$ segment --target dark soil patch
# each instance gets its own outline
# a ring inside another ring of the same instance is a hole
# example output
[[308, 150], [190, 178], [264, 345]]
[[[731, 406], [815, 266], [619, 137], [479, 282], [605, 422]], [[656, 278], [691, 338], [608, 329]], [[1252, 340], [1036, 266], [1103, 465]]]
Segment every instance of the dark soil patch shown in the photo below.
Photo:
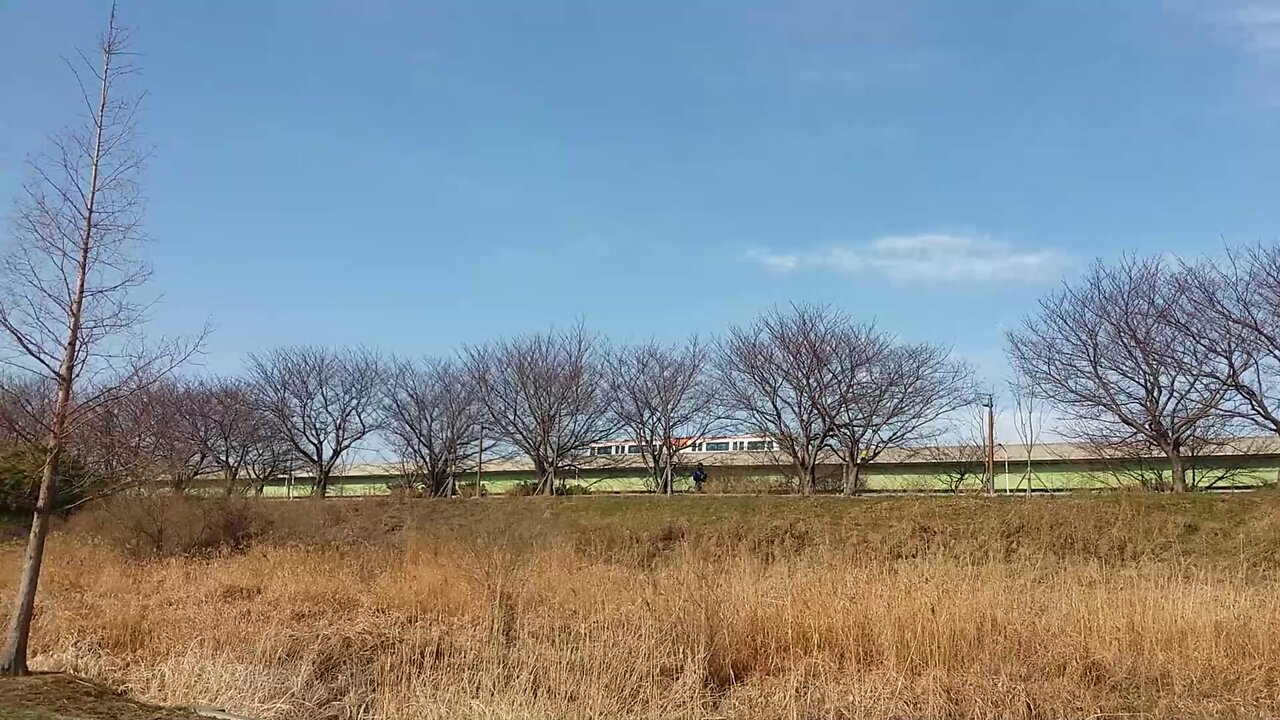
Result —
[[18, 678], [0, 677], [0, 720], [195, 720], [198, 716], [190, 712], [159, 707], [131, 700], [103, 686], [68, 675], [50, 673]]

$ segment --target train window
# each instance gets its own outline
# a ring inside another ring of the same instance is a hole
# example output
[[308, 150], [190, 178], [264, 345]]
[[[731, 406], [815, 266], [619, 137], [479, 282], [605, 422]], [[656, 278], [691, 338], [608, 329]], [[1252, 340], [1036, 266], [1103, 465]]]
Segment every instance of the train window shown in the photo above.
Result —
[[722, 442], [706, 442], [705, 447], [708, 452], [723, 451], [728, 451], [730, 448], [730, 443], [726, 441]]
[[630, 445], [627, 449], [627, 454], [640, 454], [643, 448], [639, 445]]
[[605, 455], [613, 455], [613, 446], [605, 446], [603, 447], [599, 447], [593, 448], [593, 454], [602, 456]]
[[766, 450], [769, 443], [762, 440], [760, 441], [748, 441], [746, 444], [746, 450], [751, 451], [761, 451]]

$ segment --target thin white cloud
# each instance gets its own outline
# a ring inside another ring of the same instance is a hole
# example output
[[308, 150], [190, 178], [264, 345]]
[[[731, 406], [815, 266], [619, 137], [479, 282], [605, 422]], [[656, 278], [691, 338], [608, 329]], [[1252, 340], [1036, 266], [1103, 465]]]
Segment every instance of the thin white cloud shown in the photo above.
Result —
[[1280, 0], [1218, 0], [1205, 10], [1208, 22], [1217, 27], [1218, 34], [1231, 44], [1250, 65], [1248, 81], [1253, 86], [1250, 90], [1263, 105], [1271, 107], [1280, 106], [1280, 82], [1277, 75], [1280, 71]]
[[788, 254], [778, 254], [758, 249], [747, 250], [746, 256], [748, 260], [758, 263], [770, 271], [779, 272], [789, 272], [798, 269], [800, 265], [800, 256]]
[[1232, 31], [1243, 50], [1258, 62], [1270, 65], [1280, 63], [1280, 3], [1254, 1], [1250, 2], [1224, 3], [1221, 19]]
[[883, 237], [863, 245], [833, 245], [797, 253], [779, 253], [754, 248], [746, 253], [747, 259], [773, 272], [788, 273], [807, 270], [849, 274], [879, 274], [899, 282], [956, 282], [998, 280], [1039, 281], [1059, 274], [1067, 258], [1063, 253], [1053, 250], [1025, 250], [983, 237], [940, 234], [915, 235]]

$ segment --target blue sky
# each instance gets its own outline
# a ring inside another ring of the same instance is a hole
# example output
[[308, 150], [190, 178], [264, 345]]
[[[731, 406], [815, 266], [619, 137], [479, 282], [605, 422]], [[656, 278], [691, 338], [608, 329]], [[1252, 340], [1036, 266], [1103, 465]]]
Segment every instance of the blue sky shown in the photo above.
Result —
[[[832, 302], [908, 337], [949, 342], [993, 376], [1003, 372], [1000, 325], [1009, 325], [1048, 287], [1092, 258], [1126, 251], [1205, 253], [1228, 241], [1275, 240], [1280, 155], [1280, 2], [921, 2], [805, 0], [697, 2], [165, 2], [122, 1], [123, 19], [137, 27], [148, 97], [143, 128], [156, 153], [146, 177], [158, 332], [177, 332], [211, 319], [216, 327], [205, 362], [212, 371], [232, 371], [244, 353], [285, 343], [359, 343], [406, 354], [447, 352], [461, 344], [577, 319], [620, 340], [715, 332], [776, 302]], [[0, 0], [0, 196], [16, 195], [24, 159], [75, 111], [74, 89], [60, 57], [90, 44], [107, 11], [103, 3]]]

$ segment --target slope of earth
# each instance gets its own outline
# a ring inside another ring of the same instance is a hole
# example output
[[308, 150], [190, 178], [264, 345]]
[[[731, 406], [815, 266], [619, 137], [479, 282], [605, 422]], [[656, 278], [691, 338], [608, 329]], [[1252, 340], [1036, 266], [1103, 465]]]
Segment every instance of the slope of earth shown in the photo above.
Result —
[[190, 712], [151, 705], [130, 700], [102, 686], [64, 674], [49, 673], [19, 678], [0, 677], [0, 719], [7, 720], [194, 720], [200, 716]]

